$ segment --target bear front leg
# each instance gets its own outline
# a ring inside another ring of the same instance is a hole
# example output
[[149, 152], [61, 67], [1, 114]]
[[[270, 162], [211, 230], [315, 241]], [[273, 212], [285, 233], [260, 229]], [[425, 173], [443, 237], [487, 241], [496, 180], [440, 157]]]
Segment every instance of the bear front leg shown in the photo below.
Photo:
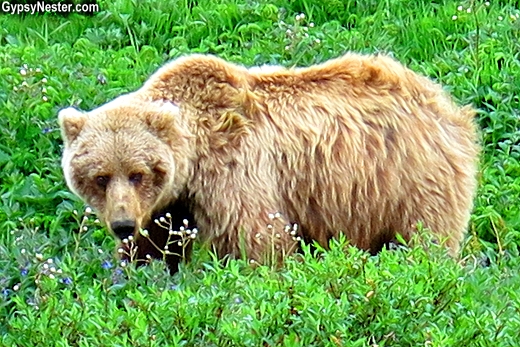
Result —
[[[152, 222], [146, 230], [148, 231], [148, 236], [138, 235], [135, 240], [136, 250], [136, 260], [139, 265], [154, 259], [164, 260], [171, 274], [177, 273], [180, 262], [189, 260], [192, 250], [193, 240], [186, 235], [182, 236], [176, 235], [170, 235], [168, 230]], [[177, 231], [180, 229], [173, 227], [180, 223], [172, 224], [173, 230]]]
[[146, 231], [145, 235], [138, 233], [130, 243], [122, 245], [124, 251], [122, 254], [122, 259], [128, 261], [135, 261], [138, 266], [143, 265], [154, 259], [164, 260], [171, 274], [177, 273], [179, 264], [183, 261], [187, 261], [190, 258], [194, 241], [190, 235], [185, 232], [187, 229], [194, 230], [194, 218], [190, 211], [188, 206], [183, 200], [179, 199], [161, 210], [153, 214], [151, 220], [142, 228]]

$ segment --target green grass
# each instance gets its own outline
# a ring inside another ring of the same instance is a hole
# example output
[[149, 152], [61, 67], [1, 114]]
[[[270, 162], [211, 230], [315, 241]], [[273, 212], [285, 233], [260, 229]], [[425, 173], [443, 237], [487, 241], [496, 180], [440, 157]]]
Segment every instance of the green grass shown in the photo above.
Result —
[[[423, 1], [397, 0], [375, 1], [306, 0], [240, 1], [236, 0], [160, 1], [100, 1], [101, 12], [90, 16], [0, 15], [0, 333], [0, 346], [301, 346], [518, 346], [520, 342], [520, 281], [518, 277], [520, 234], [520, 29], [519, 11], [517, 1]], [[60, 167], [61, 141], [55, 117], [59, 109], [73, 104], [84, 109], [94, 108], [122, 93], [138, 88], [156, 68], [170, 59], [189, 52], [211, 53], [241, 64], [311, 65], [350, 51], [370, 53], [386, 52], [416, 71], [442, 83], [460, 103], [477, 106], [483, 151], [479, 178], [480, 183], [462, 261], [453, 261], [434, 245], [384, 252], [374, 257], [346, 245], [344, 240], [334, 243], [331, 251], [315, 251], [289, 258], [283, 268], [251, 267], [239, 260], [222, 267], [204, 250], [196, 251], [193, 261], [171, 278], [160, 261], [143, 268], [122, 267], [115, 256], [113, 239], [91, 216], [83, 217], [83, 204], [66, 189]], [[306, 18], [295, 19], [302, 12]]]

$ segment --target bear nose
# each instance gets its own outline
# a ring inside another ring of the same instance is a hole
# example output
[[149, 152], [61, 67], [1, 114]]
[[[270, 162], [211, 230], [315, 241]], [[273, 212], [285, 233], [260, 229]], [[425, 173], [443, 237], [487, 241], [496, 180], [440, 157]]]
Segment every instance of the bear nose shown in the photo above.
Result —
[[135, 221], [131, 220], [120, 220], [122, 221], [118, 221], [112, 222], [110, 226], [113, 232], [121, 239], [125, 239], [134, 234], [135, 229], [136, 225]]

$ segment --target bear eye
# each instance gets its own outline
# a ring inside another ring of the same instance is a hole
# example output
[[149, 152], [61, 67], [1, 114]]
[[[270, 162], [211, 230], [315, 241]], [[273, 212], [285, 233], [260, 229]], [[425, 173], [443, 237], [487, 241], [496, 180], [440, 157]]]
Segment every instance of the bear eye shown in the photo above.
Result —
[[108, 176], [97, 176], [95, 179], [97, 185], [102, 188], [105, 189], [107, 186], [110, 180], [110, 177]]
[[136, 185], [141, 183], [142, 181], [143, 175], [140, 173], [134, 173], [129, 176], [129, 181], [134, 184]]

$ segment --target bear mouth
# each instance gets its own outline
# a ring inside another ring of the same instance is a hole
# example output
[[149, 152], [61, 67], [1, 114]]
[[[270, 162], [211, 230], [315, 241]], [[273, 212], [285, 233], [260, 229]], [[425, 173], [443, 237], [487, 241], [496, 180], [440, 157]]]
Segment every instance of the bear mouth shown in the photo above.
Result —
[[134, 235], [136, 228], [136, 222], [128, 219], [126, 220], [117, 221], [110, 223], [110, 228], [115, 235], [121, 240], [129, 239], [130, 237]]

